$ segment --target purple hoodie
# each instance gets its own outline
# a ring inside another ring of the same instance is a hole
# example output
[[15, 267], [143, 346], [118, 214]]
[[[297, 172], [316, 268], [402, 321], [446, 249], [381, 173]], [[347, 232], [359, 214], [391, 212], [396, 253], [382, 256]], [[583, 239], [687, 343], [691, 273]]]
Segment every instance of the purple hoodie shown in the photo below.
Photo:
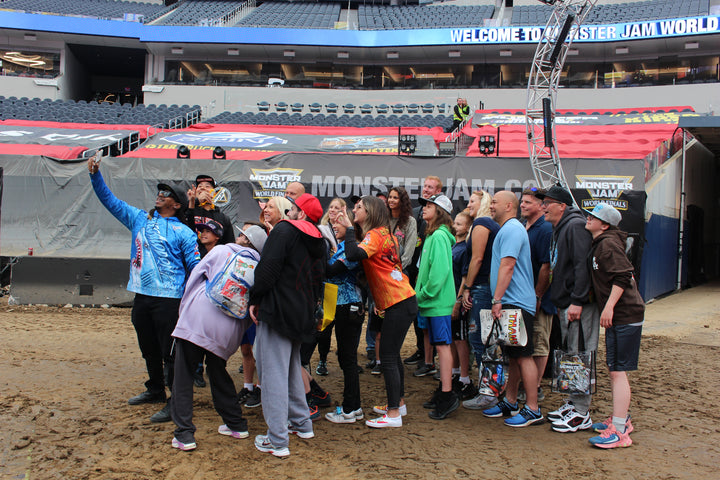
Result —
[[245, 251], [259, 262], [260, 256], [255, 250], [235, 244], [228, 244], [215, 246], [197, 265], [192, 271], [188, 279], [183, 297], [180, 305], [178, 322], [171, 336], [186, 340], [217, 355], [227, 361], [238, 349], [245, 330], [249, 327], [251, 320], [248, 315], [247, 319], [239, 320], [227, 315], [208, 298], [205, 291], [207, 281], [215, 277], [223, 268], [227, 259], [238, 251]]

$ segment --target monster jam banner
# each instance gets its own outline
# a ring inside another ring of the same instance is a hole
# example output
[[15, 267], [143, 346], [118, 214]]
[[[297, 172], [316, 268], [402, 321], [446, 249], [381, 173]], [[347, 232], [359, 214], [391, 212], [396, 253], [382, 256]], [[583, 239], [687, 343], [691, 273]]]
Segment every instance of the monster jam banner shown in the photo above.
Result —
[[[555, 115], [554, 120], [555, 125], [588, 126], [613, 125], [637, 125], [662, 124], [677, 125], [680, 116], [701, 116], [697, 113], [676, 111], [670, 112], [653, 112], [649, 111], [644, 113], [589, 113], [577, 111], [578, 112], [565, 112]], [[476, 126], [487, 125], [496, 127], [503, 125], [525, 125], [526, 119], [525, 114], [503, 114], [484, 111], [477, 111], [474, 115], [471, 123]], [[542, 119], [538, 119], [537, 123], [542, 125]]]
[[[370, 128], [286, 126], [230, 125], [214, 125], [200, 124], [187, 129], [159, 134], [140, 149], [126, 154], [125, 157], [146, 158], [175, 158], [177, 147], [184, 145], [189, 149], [191, 158], [210, 159], [215, 148], [223, 147], [227, 159], [242, 160], [257, 160], [266, 159], [283, 152], [315, 152], [394, 155], [398, 153], [399, 129], [386, 127]], [[441, 128], [407, 127], [399, 131], [403, 135], [414, 135], [417, 141], [414, 155], [433, 156], [437, 154], [436, 141], [442, 141], [446, 135]]]
[[[262, 161], [244, 161], [176, 159], [103, 158], [100, 170], [108, 186], [117, 197], [136, 207], [147, 210], [154, 207], [158, 182], [177, 182], [188, 187], [198, 174], [212, 175], [223, 189], [224, 206], [220, 207], [236, 225], [246, 220], [258, 220], [260, 212], [258, 201], [282, 194], [289, 182], [298, 181], [326, 207], [334, 197], [348, 199], [354, 195], [373, 195], [397, 185], [407, 189], [413, 202], [417, 203], [424, 177], [437, 174], [442, 180], [445, 193], [452, 199], [456, 213], [464, 208], [472, 191], [482, 189], [492, 193], [506, 188], [517, 193], [536, 184], [527, 159], [449, 157], [424, 158], [405, 156], [317, 154], [287, 153]], [[5, 175], [0, 245], [5, 256], [25, 255], [31, 246], [36, 256], [99, 258], [128, 258], [131, 233], [101, 205], [91, 187], [85, 162], [69, 163], [42, 157], [3, 155], [0, 160]], [[645, 198], [642, 160], [563, 159], [563, 168], [579, 205], [590, 209], [599, 201], [611, 202], [623, 213], [621, 228], [640, 235], [643, 231]]]

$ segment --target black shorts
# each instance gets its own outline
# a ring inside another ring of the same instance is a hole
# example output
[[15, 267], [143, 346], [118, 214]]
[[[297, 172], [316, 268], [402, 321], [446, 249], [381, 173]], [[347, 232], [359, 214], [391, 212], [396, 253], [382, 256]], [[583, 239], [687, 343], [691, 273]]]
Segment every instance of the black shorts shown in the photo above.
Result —
[[[535, 317], [527, 311], [523, 309], [521, 309], [528, 339], [527, 344], [523, 347], [517, 346], [507, 347], [509, 346], [504, 347], [505, 354], [510, 358], [515, 358], [528, 357], [532, 356], [534, 352], [533, 339]], [[510, 305], [503, 305], [503, 309], [516, 309], [520, 307]]]
[[458, 318], [452, 320], [451, 326], [452, 334], [452, 339], [455, 341], [460, 341], [468, 339], [469, 326], [468, 322], [470, 313], [468, 312], [462, 311]]
[[606, 362], [610, 371], [634, 371], [638, 369], [638, 363], [642, 329], [642, 325], [617, 325], [610, 328], [606, 329], [605, 337], [606, 343]]

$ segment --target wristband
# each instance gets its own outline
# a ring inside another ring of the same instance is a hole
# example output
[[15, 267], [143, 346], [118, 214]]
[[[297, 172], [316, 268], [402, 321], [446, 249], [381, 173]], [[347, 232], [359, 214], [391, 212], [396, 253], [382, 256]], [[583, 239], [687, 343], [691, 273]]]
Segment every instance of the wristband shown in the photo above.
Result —
[[464, 285], [465, 289], [469, 290], [473, 287], [467, 285]]
[[501, 304], [501, 300], [497, 300], [493, 297], [491, 301], [491, 303], [492, 305]]

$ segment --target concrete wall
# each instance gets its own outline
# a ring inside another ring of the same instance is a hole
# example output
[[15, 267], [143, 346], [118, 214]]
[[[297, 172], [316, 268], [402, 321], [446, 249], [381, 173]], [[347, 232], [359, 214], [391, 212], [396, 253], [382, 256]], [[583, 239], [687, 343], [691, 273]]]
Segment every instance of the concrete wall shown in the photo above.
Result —
[[[447, 103], [454, 105], [459, 96], [467, 97], [469, 105], [477, 106], [481, 100], [487, 109], [522, 109], [526, 107], [526, 89], [463, 89], [409, 90], [352, 90], [289, 88], [163, 85], [159, 93], [145, 91], [144, 96], [145, 104], [198, 104], [208, 109], [209, 117], [225, 111], [257, 111], [257, 101], [265, 100], [272, 104], [282, 101], [289, 103], [299, 102], [307, 105], [314, 102], [325, 104], [332, 102], [339, 104], [351, 103], [358, 105], [365, 103], [373, 104], [416, 103]], [[689, 105], [699, 112], [708, 112], [720, 106], [720, 84], [711, 84], [595, 89], [561, 89], [557, 95], [558, 109], [632, 108], [660, 106]]]

